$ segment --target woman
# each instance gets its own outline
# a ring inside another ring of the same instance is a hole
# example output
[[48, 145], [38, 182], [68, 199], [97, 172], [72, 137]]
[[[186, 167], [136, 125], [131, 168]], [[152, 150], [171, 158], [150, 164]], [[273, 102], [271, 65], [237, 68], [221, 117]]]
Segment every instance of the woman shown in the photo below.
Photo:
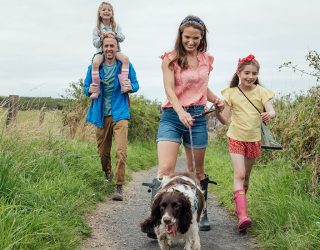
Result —
[[[205, 152], [208, 142], [208, 136], [206, 124], [206, 120], [204, 116], [194, 119], [193, 116], [201, 114], [204, 111], [207, 101], [213, 103], [219, 112], [223, 110], [224, 104], [208, 87], [209, 73], [212, 71], [213, 57], [207, 53], [207, 41], [206, 36], [207, 30], [205, 24], [199, 17], [193, 16], [187, 16], [180, 24], [173, 52], [165, 53], [162, 57], [162, 66], [164, 86], [167, 98], [162, 107], [163, 111], [159, 126], [157, 138], [157, 148], [159, 165], [158, 172], [158, 180], [174, 172], [180, 144], [183, 143], [185, 149], [188, 167], [189, 171], [193, 172], [192, 154], [191, 143], [192, 142], [194, 153], [196, 174], [207, 200], [207, 189], [209, 181], [208, 177], [204, 172], [204, 160]], [[200, 223], [200, 230], [211, 230], [207, 218], [206, 208], [203, 217]], [[189, 132], [189, 128], [191, 128], [192, 134], [192, 141]]]

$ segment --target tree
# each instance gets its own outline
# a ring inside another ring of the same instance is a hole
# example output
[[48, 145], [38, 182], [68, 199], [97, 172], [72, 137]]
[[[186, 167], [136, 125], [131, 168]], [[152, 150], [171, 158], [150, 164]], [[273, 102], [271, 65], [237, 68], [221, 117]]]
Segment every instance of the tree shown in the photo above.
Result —
[[298, 65], [294, 65], [291, 61], [283, 63], [283, 64], [279, 66], [279, 67], [280, 72], [283, 68], [289, 68], [293, 70], [295, 72], [300, 72], [300, 73], [316, 77], [316, 81], [319, 82], [320, 82], [320, 55], [317, 51], [313, 50], [310, 50], [306, 56], [306, 59], [309, 64], [309, 66], [311, 69], [311, 71], [309, 71], [299, 68]]

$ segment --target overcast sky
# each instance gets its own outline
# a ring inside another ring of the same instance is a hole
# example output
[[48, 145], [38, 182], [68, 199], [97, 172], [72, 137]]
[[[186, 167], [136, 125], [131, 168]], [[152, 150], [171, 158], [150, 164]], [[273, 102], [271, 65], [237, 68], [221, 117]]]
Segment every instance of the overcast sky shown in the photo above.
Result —
[[[126, 54], [135, 67], [140, 85], [139, 93], [150, 99], [164, 100], [165, 96], [163, 86], [159, 55], [173, 48], [179, 24], [183, 18], [189, 14], [197, 15], [203, 19], [209, 29], [208, 40], [210, 53], [215, 57], [214, 70], [210, 76], [209, 87], [219, 95], [221, 89], [227, 86], [234, 72], [238, 58], [253, 53], [261, 64], [260, 81], [269, 88], [280, 94], [285, 94], [295, 91], [306, 90], [315, 84], [315, 79], [302, 76], [289, 70], [278, 71], [278, 66], [287, 61], [292, 61], [304, 68], [309, 68], [304, 58], [309, 49], [320, 51], [320, 0], [270, 0], [266, 1], [254, 0], [163, 0], [159, 1], [143, 0], [112, 0], [116, 20], [120, 25], [126, 38], [121, 45], [122, 52]], [[18, 0], [12, 1], [0, 0], [1, 5], [0, 26], [0, 96], [15, 94], [23, 96], [45, 96], [58, 97], [64, 93], [70, 82], [75, 82], [84, 77], [89, 63], [95, 50], [92, 44], [92, 31], [96, 21], [97, 8], [101, 1], [89, 0]]]

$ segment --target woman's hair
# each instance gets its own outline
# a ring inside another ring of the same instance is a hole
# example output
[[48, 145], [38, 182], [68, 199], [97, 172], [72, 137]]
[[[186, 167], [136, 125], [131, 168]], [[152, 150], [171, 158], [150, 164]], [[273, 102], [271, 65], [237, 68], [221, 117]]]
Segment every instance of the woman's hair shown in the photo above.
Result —
[[[260, 69], [260, 65], [259, 63], [255, 58], [254, 56], [250, 54], [250, 55], [244, 58], [240, 59], [239, 58], [237, 69], [232, 78], [230, 82], [230, 88], [235, 87], [237, 87], [239, 84], [239, 80], [238, 73], [239, 73], [244, 70], [245, 66], [249, 65], [253, 65], [257, 67], [257, 69], [258, 73]], [[260, 84], [258, 77], [254, 83], [256, 85]]]
[[177, 62], [178, 65], [183, 69], [187, 69], [188, 67], [188, 63], [185, 49], [184, 48], [182, 42], [182, 34], [185, 28], [190, 27], [192, 27], [201, 31], [201, 40], [197, 50], [201, 52], [206, 52], [207, 50], [207, 38], [206, 40], [207, 29], [204, 23], [199, 17], [191, 15], [190, 15], [185, 18], [184, 18], [179, 27], [179, 28], [174, 48], [175, 56], [173, 60], [169, 63], [169, 67], [172, 67], [173, 63]]
[[100, 11], [102, 10], [103, 5], [107, 5], [111, 8], [112, 12], [112, 16], [110, 20], [110, 24], [113, 32], [115, 32], [116, 26], [116, 22], [114, 18], [114, 11], [113, 7], [110, 3], [106, 2], [101, 2], [101, 3], [98, 8], [97, 17], [97, 27], [99, 30], [100, 32], [101, 22], [102, 24], [102, 19], [100, 15]]

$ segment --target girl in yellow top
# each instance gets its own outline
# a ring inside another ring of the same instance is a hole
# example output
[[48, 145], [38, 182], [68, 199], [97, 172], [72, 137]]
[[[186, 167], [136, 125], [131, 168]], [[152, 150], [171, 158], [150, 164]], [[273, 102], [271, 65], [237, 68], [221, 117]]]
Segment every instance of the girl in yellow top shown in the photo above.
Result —
[[[226, 103], [223, 113], [218, 114], [218, 118], [225, 124], [230, 122], [229, 128], [227, 133], [228, 141], [228, 148], [234, 170], [234, 198], [237, 214], [239, 219], [238, 228], [240, 232], [245, 232], [247, 228], [251, 226], [251, 219], [247, 215], [246, 198], [246, 194], [249, 184], [249, 179], [252, 167], [256, 158], [260, 156], [261, 152], [261, 125], [262, 121], [267, 122], [276, 115], [271, 101], [274, 95], [273, 92], [261, 86], [258, 79], [258, 75], [260, 67], [258, 62], [252, 54], [242, 59], [239, 59], [237, 70], [232, 79], [229, 87], [221, 91]], [[249, 100], [260, 110], [261, 115], [249, 101]]]

